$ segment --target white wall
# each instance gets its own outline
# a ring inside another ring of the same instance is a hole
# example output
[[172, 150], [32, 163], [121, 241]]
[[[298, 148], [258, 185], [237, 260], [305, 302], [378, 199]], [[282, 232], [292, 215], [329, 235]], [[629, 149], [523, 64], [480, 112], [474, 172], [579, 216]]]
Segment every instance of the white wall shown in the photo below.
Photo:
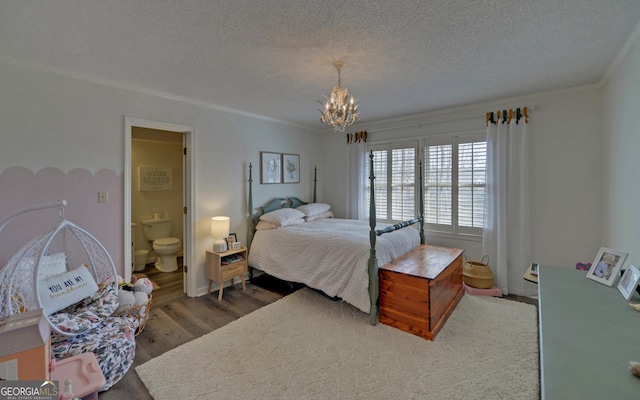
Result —
[[[467, 107], [440, 111], [412, 117], [383, 121], [373, 124], [361, 124], [353, 130], [370, 130], [368, 142], [485, 129], [485, 115], [487, 111], [524, 106], [534, 106], [528, 128], [530, 139], [531, 210], [532, 256], [535, 261], [543, 264], [573, 267], [577, 261], [592, 261], [601, 245], [602, 217], [602, 166], [601, 147], [602, 139], [601, 94], [600, 88], [594, 85], [563, 91], [537, 94], [495, 102], [471, 105]], [[346, 163], [346, 141], [343, 135], [336, 135], [325, 141], [325, 155], [322, 185], [324, 192], [322, 199], [333, 204], [337, 213], [344, 215], [346, 208], [346, 181], [343, 167]], [[459, 240], [427, 234], [427, 241], [431, 244], [464, 248], [470, 258], [482, 258], [482, 241]]]
[[[173, 99], [130, 91], [122, 88], [84, 81], [46, 71], [0, 63], [0, 138], [0, 172], [19, 166], [26, 167], [34, 173], [47, 168], [57, 168], [64, 172], [81, 167], [95, 174], [106, 169], [122, 176], [124, 168], [124, 120], [126, 116], [195, 127], [195, 204], [196, 258], [190, 267], [195, 269], [199, 293], [205, 292], [207, 284], [204, 269], [205, 251], [211, 248], [213, 239], [209, 235], [209, 218], [220, 213], [231, 217], [231, 231], [237, 233], [242, 243], [246, 243], [247, 187], [247, 165], [253, 162], [254, 204], [259, 205], [276, 196], [295, 195], [305, 199], [310, 198], [312, 169], [320, 160], [320, 137], [304, 129], [267, 120], [210, 108]], [[297, 184], [259, 185], [259, 154], [261, 150], [300, 154], [301, 182]], [[123, 218], [124, 191], [110, 190], [108, 202], [120, 204], [117, 215], [87, 216], [75, 221], [79, 226], [106, 226], [102, 237], [116, 238], [107, 249], [114, 257], [119, 273], [123, 272], [124, 224]], [[47, 194], [42, 192], [42, 198], [22, 197], [20, 182], [13, 182], [10, 187], [0, 188], [26, 205], [41, 203]], [[11, 229], [22, 229], [18, 220]], [[89, 196], [97, 202], [97, 192]]]
[[640, 268], [640, 253], [638, 249], [640, 245], [640, 174], [638, 174], [638, 155], [640, 151], [640, 126], [638, 115], [640, 100], [640, 48], [637, 44], [640, 36], [637, 28], [635, 45], [623, 62], [605, 85], [603, 93], [603, 128], [604, 136], [602, 157], [604, 161], [604, 178], [603, 193], [604, 203], [603, 246], [629, 253], [628, 262]]
[[[248, 162], [253, 162], [255, 206], [275, 196], [296, 195], [305, 199], [311, 197], [313, 166], [318, 165], [319, 201], [330, 202], [338, 217], [346, 214], [346, 185], [345, 172], [347, 147], [345, 138], [328, 130], [315, 132], [266, 120], [208, 108], [175, 100], [79, 80], [42, 71], [0, 63], [0, 117], [1, 125], [0, 171], [21, 165], [34, 172], [52, 167], [65, 171], [81, 167], [95, 173], [106, 169], [122, 175], [124, 164], [124, 116], [195, 126], [196, 194], [196, 235], [198, 288], [207, 287], [203, 269], [205, 251], [211, 246], [208, 218], [216, 213], [231, 216], [231, 230], [246, 242], [246, 180]], [[640, 55], [636, 47], [602, 90], [596, 85], [511, 99], [372, 124], [360, 124], [355, 130], [371, 130], [370, 141], [462, 130], [484, 129], [484, 112], [503, 108], [534, 105], [530, 120], [532, 197], [532, 257], [539, 263], [571, 267], [578, 261], [591, 261], [600, 246], [606, 245], [631, 252], [630, 260], [639, 263], [632, 247], [638, 243], [638, 175], [634, 164], [640, 140], [635, 122], [640, 94]], [[301, 155], [301, 184], [259, 185], [259, 154], [261, 150], [296, 153]], [[430, 243], [464, 247], [472, 258], [482, 256], [480, 242], [457, 242], [429, 236]], [[423, 123], [420, 127], [374, 132], [378, 129], [416, 123]], [[123, 221], [115, 226], [122, 244]], [[19, 189], [9, 188], [14, 196], [20, 196]], [[110, 194], [110, 201], [124, 201]], [[115, 260], [121, 269], [123, 260]]]

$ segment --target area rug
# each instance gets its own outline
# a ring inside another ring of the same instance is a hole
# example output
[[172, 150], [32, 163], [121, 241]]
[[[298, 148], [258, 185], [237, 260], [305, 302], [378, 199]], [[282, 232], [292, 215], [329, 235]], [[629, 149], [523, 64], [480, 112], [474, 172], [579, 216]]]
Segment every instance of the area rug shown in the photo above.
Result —
[[539, 370], [536, 307], [529, 304], [491, 297], [465, 295], [433, 342], [382, 324], [370, 326], [368, 315], [341, 301], [334, 301], [308, 289], [302, 289], [208, 334], [169, 351], [139, 366], [135, 370], [154, 399], [433, 399], [539, 399]]

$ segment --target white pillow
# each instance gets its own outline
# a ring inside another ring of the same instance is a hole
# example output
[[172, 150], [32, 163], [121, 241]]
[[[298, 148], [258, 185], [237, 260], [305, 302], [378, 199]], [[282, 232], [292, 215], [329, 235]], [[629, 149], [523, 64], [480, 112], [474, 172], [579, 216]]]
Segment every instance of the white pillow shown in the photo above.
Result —
[[98, 291], [98, 287], [88, 268], [81, 266], [73, 270], [39, 280], [38, 285], [38, 291], [43, 311], [45, 315], [50, 315], [84, 299]]
[[330, 205], [325, 203], [310, 203], [298, 207], [295, 209], [304, 213], [307, 217], [316, 215], [321, 214], [325, 212], [330, 210]]
[[280, 227], [280, 225], [272, 223], [273, 222], [263, 221], [258, 221], [258, 222], [255, 228], [257, 230], [264, 230], [275, 229]]
[[287, 222], [285, 226], [297, 225], [298, 224], [305, 223], [306, 221], [307, 220], [303, 217], [304, 218], [299, 218], [288, 221]]
[[307, 221], [311, 221], [319, 219], [332, 218], [334, 217], [334, 215], [331, 211], [327, 211], [323, 213], [305, 217], [306, 222]]
[[49, 277], [67, 272], [66, 258], [66, 254], [63, 252], [59, 252], [48, 256], [42, 256], [38, 268], [38, 279], [45, 279]]
[[262, 215], [259, 219], [262, 221], [267, 221], [282, 227], [292, 224], [295, 221], [305, 217], [305, 214], [295, 209], [289, 208], [282, 208]]

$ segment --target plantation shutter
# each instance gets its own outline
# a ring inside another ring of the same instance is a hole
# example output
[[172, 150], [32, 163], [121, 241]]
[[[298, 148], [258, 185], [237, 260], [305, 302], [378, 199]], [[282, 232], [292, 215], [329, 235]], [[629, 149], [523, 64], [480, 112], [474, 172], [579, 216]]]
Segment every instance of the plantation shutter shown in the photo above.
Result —
[[415, 172], [416, 168], [416, 153], [415, 148], [404, 148], [402, 149], [393, 149], [391, 154], [392, 160], [392, 169], [391, 173], [392, 179], [392, 202], [391, 207], [393, 221], [402, 221], [414, 218], [416, 211], [415, 203], [416, 197], [415, 184], [416, 176]]
[[[403, 143], [393, 143], [369, 147], [373, 154], [373, 166], [375, 178], [375, 189], [376, 215], [377, 219], [387, 221], [402, 221], [414, 218], [417, 214], [416, 209], [416, 179], [417, 157], [417, 142], [407, 142]], [[370, 189], [367, 181], [367, 209], [369, 209]]]
[[458, 166], [458, 224], [461, 228], [465, 227], [474, 228], [482, 228], [484, 221], [484, 205], [486, 178], [486, 142], [459, 143]]
[[481, 134], [468, 134], [464, 135], [432, 139], [426, 139], [424, 143], [425, 175], [425, 222], [429, 230], [458, 234], [481, 235], [484, 221], [487, 149], [485, 136]]
[[452, 225], [452, 189], [453, 153], [451, 144], [437, 144], [425, 146], [425, 171], [424, 181], [425, 189], [425, 223], [439, 225]]

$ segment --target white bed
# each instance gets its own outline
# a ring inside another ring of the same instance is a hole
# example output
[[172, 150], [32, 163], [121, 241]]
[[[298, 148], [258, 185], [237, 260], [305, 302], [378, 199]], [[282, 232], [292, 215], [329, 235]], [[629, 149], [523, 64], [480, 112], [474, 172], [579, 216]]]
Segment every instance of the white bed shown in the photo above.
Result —
[[[319, 210], [320, 206], [331, 206], [316, 202], [316, 187], [317, 177], [314, 171], [314, 186], [312, 203], [307, 203], [295, 197], [277, 198], [262, 206], [254, 213], [253, 207], [252, 166], [249, 162], [248, 196], [249, 226], [247, 241], [249, 248], [248, 260], [250, 271], [255, 268], [283, 280], [302, 283], [312, 288], [320, 290], [332, 297], [338, 297], [370, 315], [370, 323], [375, 326], [378, 321], [379, 278], [377, 266], [387, 264], [396, 258], [426, 243], [424, 233], [422, 163], [419, 164], [418, 182], [420, 215], [413, 219], [394, 224], [379, 224], [376, 220], [373, 165], [373, 153], [369, 153], [370, 185], [369, 221], [323, 218], [322, 212], [331, 212], [327, 209]], [[300, 216], [292, 215], [287, 209], [299, 212], [301, 208], [306, 208], [301, 222]], [[261, 229], [260, 224], [271, 221], [272, 229]], [[279, 214], [274, 219], [273, 214]], [[298, 223], [293, 222], [297, 217]]]
[[[319, 290], [332, 297], [338, 297], [367, 313], [370, 309], [368, 266], [370, 251], [369, 236], [370, 230], [369, 223], [365, 221], [326, 218], [278, 228], [256, 231], [249, 254], [249, 265], [277, 278], [293, 282], [298, 282]], [[421, 241], [417, 229], [411, 227], [386, 234], [377, 239], [376, 248], [378, 262], [383, 265], [418, 246]]]

